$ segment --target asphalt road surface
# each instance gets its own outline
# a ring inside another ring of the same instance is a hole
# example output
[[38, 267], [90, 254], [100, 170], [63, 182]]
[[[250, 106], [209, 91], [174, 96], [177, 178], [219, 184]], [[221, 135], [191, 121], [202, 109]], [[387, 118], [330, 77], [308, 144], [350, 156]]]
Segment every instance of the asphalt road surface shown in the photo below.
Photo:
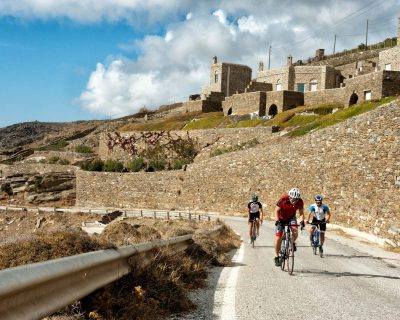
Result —
[[400, 255], [389, 253], [354, 240], [344, 238], [331, 233], [324, 246], [324, 258], [313, 255], [308, 235], [304, 230], [297, 241], [298, 249], [296, 253], [294, 271], [292, 276], [275, 266], [273, 260], [274, 254], [273, 241], [274, 237], [273, 224], [269, 222], [262, 226], [255, 248], [250, 247], [246, 220], [239, 218], [226, 218], [225, 220], [243, 239], [243, 244], [233, 255], [233, 266], [224, 268], [213, 268], [210, 273], [207, 288], [192, 292], [191, 297], [199, 307], [195, 312], [171, 319], [221, 319], [225, 320], [244, 319], [360, 319], [364, 320], [371, 319], [400, 320]]

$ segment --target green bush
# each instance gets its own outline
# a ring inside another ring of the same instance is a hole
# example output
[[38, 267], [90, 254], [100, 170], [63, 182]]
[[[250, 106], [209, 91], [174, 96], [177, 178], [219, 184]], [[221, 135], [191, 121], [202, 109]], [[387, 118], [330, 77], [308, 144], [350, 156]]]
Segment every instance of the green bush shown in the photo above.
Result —
[[59, 159], [58, 164], [62, 165], [66, 165], [70, 164], [69, 160], [65, 159]]
[[172, 169], [174, 170], [178, 170], [182, 169], [183, 166], [187, 164], [186, 163], [184, 160], [180, 159], [174, 159], [172, 162]]
[[38, 150], [47, 151], [47, 150], [58, 151], [63, 150], [69, 144], [68, 142], [64, 140], [61, 140], [54, 143], [52, 143], [46, 146], [39, 147]]
[[165, 170], [166, 166], [166, 161], [162, 159], [159, 159], [155, 160], [151, 160], [148, 165], [148, 170], [151, 171], [152, 168], [154, 171], [160, 171]]
[[136, 158], [128, 162], [126, 166], [127, 170], [131, 172], [136, 172], [140, 171], [146, 167], [144, 166], [146, 166], [144, 161], [143, 158], [139, 157]]
[[99, 172], [103, 171], [104, 166], [104, 162], [103, 161], [99, 159], [94, 159], [96, 160], [84, 162], [80, 165], [81, 169], [88, 171], [95, 171]]
[[123, 163], [120, 162], [115, 160], [109, 159], [104, 163], [103, 170], [103, 171], [110, 172], [122, 172], [124, 171], [124, 167]]
[[58, 162], [60, 159], [61, 158], [57, 156], [53, 156], [49, 158], [48, 161], [49, 164], [54, 164], [58, 163]]
[[75, 147], [75, 151], [79, 153], [93, 153], [93, 151], [90, 147], [83, 145], [79, 145]]

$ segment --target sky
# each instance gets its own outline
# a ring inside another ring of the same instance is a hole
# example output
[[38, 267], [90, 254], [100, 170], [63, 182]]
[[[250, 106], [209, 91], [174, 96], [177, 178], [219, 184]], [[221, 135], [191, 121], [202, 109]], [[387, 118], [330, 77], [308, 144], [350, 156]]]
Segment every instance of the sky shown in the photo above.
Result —
[[272, 45], [271, 66], [275, 68], [282, 66], [290, 53], [295, 61], [313, 56], [317, 48], [325, 48], [328, 54], [332, 52], [334, 35], [338, 35], [336, 51], [354, 47], [365, 41], [366, 20], [369, 20], [369, 43], [373, 43], [396, 35], [398, 14], [400, 10], [400, 0], [241, 0], [198, 1], [180, 0], [0, 0], [0, 127], [27, 121], [66, 121], [92, 119], [108, 119], [134, 113], [142, 107], [152, 109], [164, 104], [187, 100], [190, 94], [199, 93], [202, 85], [208, 84], [210, 64], [214, 55], [221, 61], [245, 64], [252, 68], [255, 78], [258, 62], [263, 61], [267, 66], [268, 46]]

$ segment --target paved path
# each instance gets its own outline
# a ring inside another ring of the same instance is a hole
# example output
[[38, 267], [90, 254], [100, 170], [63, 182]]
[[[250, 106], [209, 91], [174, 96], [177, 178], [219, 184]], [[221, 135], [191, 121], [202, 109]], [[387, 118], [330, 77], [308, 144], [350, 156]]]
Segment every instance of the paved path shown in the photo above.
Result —
[[371, 319], [400, 320], [400, 255], [386, 253], [382, 250], [360, 244], [356, 241], [333, 235], [325, 242], [325, 257], [314, 256], [310, 247], [308, 237], [304, 230], [297, 243], [299, 248], [296, 254], [294, 275], [290, 276], [273, 265], [273, 223], [265, 223], [262, 227], [261, 234], [254, 249], [248, 244], [247, 227], [246, 220], [239, 218], [226, 218], [226, 222], [244, 238], [243, 246], [234, 255], [234, 266], [225, 268], [212, 268], [208, 288], [193, 293], [192, 298], [200, 307], [193, 313], [174, 319], [221, 319], [225, 320], [244, 319], [357, 319], [364, 320]]

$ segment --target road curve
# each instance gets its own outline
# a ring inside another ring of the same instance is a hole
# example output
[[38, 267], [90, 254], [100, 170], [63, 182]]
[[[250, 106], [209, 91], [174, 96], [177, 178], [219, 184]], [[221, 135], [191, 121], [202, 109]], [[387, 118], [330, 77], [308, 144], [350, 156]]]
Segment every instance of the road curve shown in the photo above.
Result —
[[272, 223], [268, 222], [263, 225], [254, 249], [248, 243], [247, 222], [241, 218], [224, 218], [226, 222], [244, 239], [242, 246], [233, 257], [234, 263], [232, 267], [211, 269], [207, 288], [194, 292], [191, 297], [199, 306], [195, 312], [171, 319], [220, 319], [224, 320], [245, 319], [358, 319], [362, 320], [373, 319], [400, 320], [400, 254], [386, 254], [379, 249], [372, 249], [355, 241], [332, 235], [325, 243], [325, 257], [314, 256], [310, 247], [308, 237], [305, 230], [298, 239], [294, 274], [291, 276], [274, 266], [273, 259], [274, 254], [273, 243], [274, 236]]

